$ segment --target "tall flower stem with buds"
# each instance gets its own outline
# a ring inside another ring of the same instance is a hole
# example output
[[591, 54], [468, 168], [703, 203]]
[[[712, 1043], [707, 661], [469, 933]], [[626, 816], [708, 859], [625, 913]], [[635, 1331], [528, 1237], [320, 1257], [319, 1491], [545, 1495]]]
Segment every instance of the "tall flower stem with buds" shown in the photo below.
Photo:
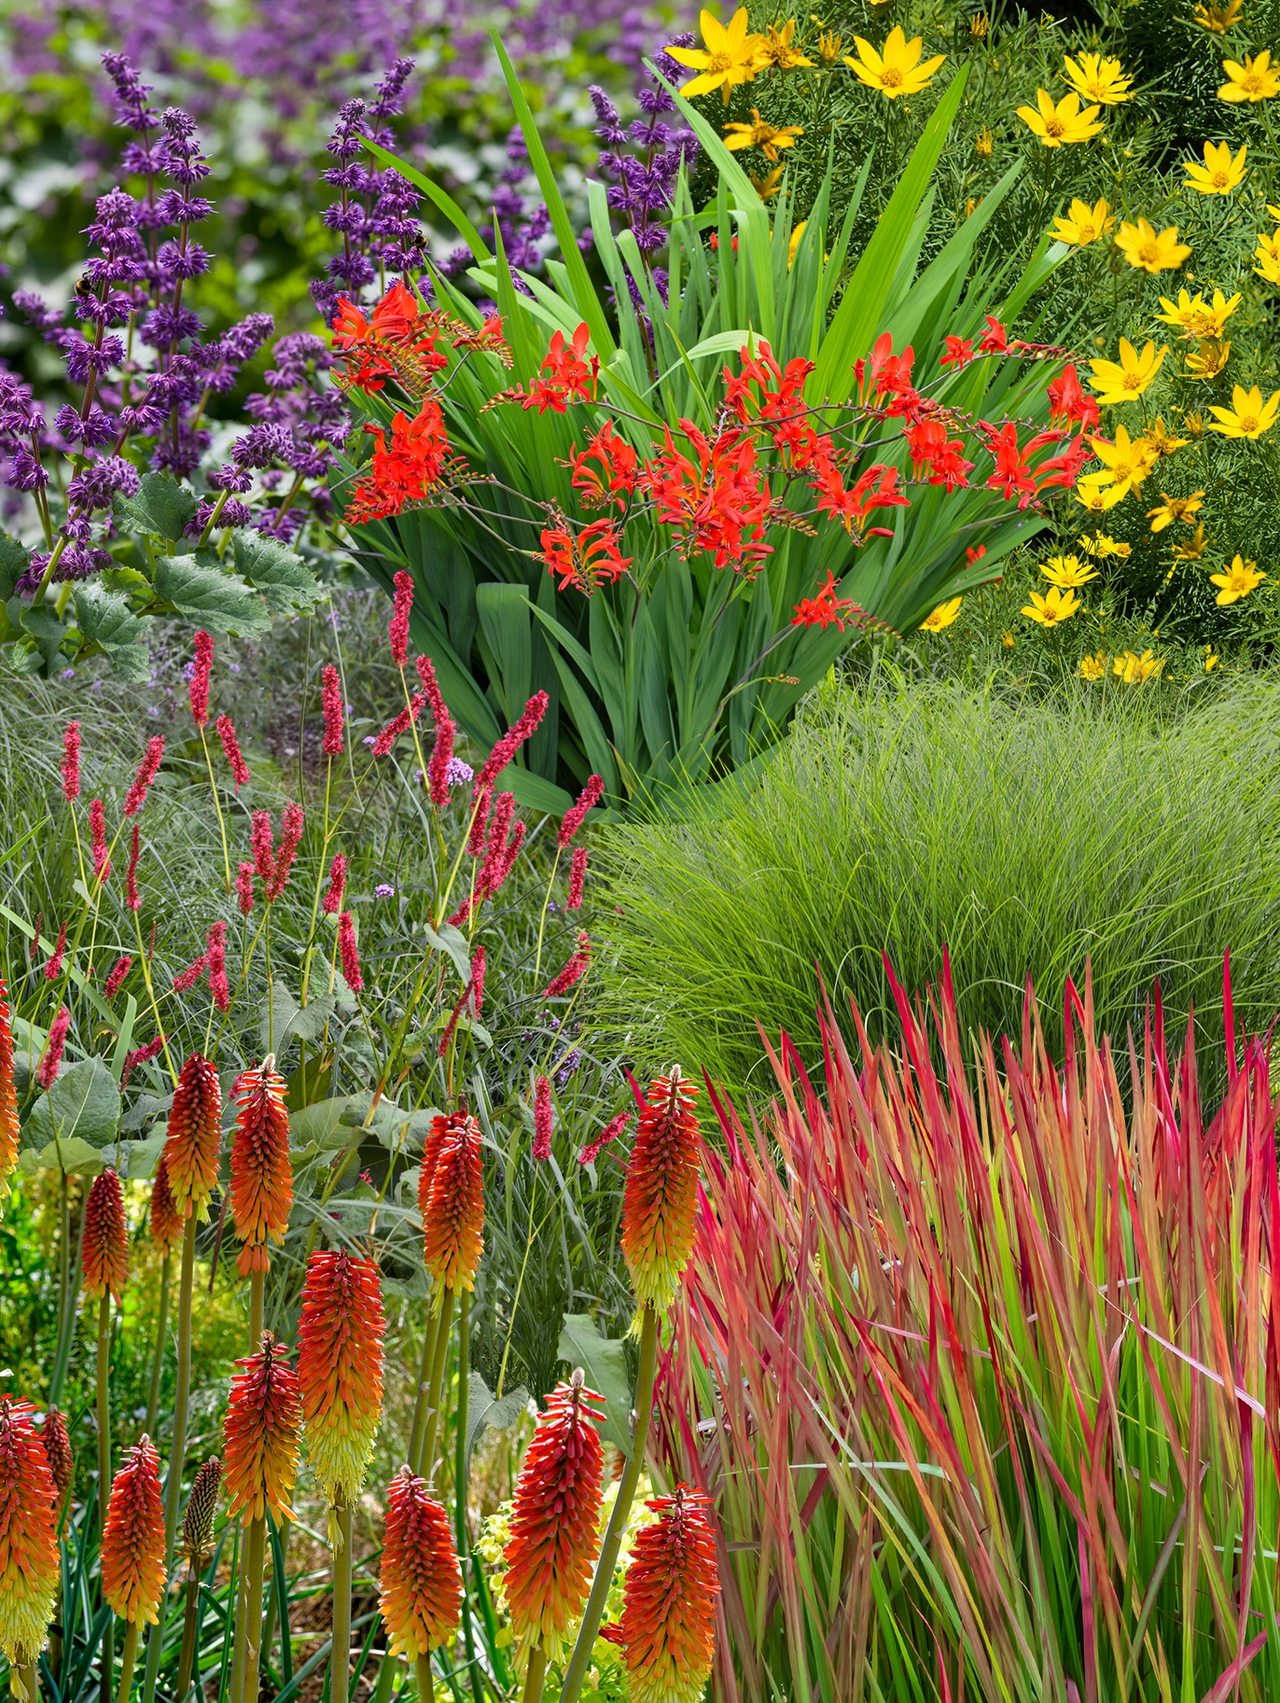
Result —
[[221, 1461], [215, 1457], [205, 1463], [197, 1472], [188, 1501], [183, 1524], [183, 1548], [188, 1567], [183, 1636], [175, 1694], [176, 1703], [184, 1703], [191, 1683], [195, 1659], [199, 1618], [200, 1577], [212, 1547], [213, 1525], [222, 1470]]

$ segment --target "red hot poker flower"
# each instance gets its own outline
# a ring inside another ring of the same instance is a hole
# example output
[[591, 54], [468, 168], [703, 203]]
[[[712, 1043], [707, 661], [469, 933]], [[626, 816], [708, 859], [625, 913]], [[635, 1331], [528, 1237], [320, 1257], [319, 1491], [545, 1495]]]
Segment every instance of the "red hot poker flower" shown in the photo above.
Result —
[[654, 1079], [640, 1114], [625, 1184], [620, 1244], [631, 1274], [637, 1299], [662, 1311], [673, 1300], [677, 1283], [692, 1250], [698, 1167], [698, 1125], [693, 1109], [698, 1088], [676, 1070], [668, 1076]]
[[161, 1153], [154, 1176], [149, 1215], [149, 1228], [152, 1242], [166, 1254], [183, 1235], [184, 1221], [174, 1201], [168, 1173], [168, 1143]]
[[6, 1397], [0, 1400], [0, 1649], [14, 1668], [27, 1666], [37, 1659], [52, 1613], [59, 1572], [58, 1550], [55, 1532], [55, 1487], [46, 1452], [34, 1425], [32, 1404]]
[[61, 767], [63, 794], [71, 802], [80, 795], [81, 788], [80, 751], [81, 750], [80, 723], [72, 720], [64, 731], [64, 755]]
[[15, 1081], [15, 1055], [11, 1024], [11, 1013], [5, 982], [0, 978], [0, 1195], [8, 1192], [7, 1179], [17, 1165], [19, 1146], [19, 1122]]
[[237, 1126], [231, 1148], [231, 1208], [236, 1230], [244, 1244], [237, 1263], [241, 1275], [268, 1269], [268, 1238], [281, 1243], [286, 1231], [293, 1198], [293, 1181], [289, 1150], [289, 1123], [285, 1103], [286, 1082], [274, 1071], [274, 1058], [269, 1054], [261, 1068], [246, 1069], [235, 1084], [238, 1098]]
[[443, 1290], [468, 1291], [474, 1289], [474, 1277], [483, 1249], [484, 1198], [481, 1129], [476, 1119], [463, 1111], [434, 1119], [428, 1143], [432, 1143], [429, 1173], [424, 1152], [423, 1178], [430, 1178], [425, 1189], [420, 1177], [419, 1201], [423, 1220], [425, 1266], [436, 1282], [437, 1298]]
[[224, 1426], [224, 1481], [231, 1498], [230, 1516], [243, 1514], [248, 1520], [262, 1519], [269, 1508], [276, 1520], [294, 1518], [289, 1498], [296, 1478], [301, 1410], [298, 1381], [288, 1362], [288, 1350], [264, 1331], [258, 1353], [235, 1362], [242, 1370], [233, 1378]]
[[334, 664], [326, 664], [322, 676], [322, 698], [324, 725], [323, 751], [330, 757], [341, 756], [344, 746], [344, 702], [340, 677]]
[[507, 1565], [505, 1589], [514, 1637], [522, 1654], [540, 1641], [549, 1659], [558, 1660], [567, 1647], [587, 1599], [600, 1546], [599, 1520], [603, 1485], [603, 1452], [598, 1430], [604, 1397], [584, 1387], [581, 1371], [576, 1371], [571, 1382], [559, 1384], [549, 1397], [525, 1456], [515, 1488], [509, 1538], [504, 1553]]
[[158, 1454], [147, 1436], [125, 1454], [125, 1461], [112, 1484], [102, 1541], [101, 1560], [103, 1595], [114, 1611], [128, 1622], [156, 1624], [158, 1620], [157, 1608], [165, 1581], [165, 1520], [158, 1473]]
[[221, 1136], [222, 1093], [215, 1065], [197, 1053], [187, 1059], [180, 1074], [168, 1121], [168, 1137], [164, 1151], [168, 1179], [175, 1207], [184, 1219], [194, 1216], [201, 1221], [207, 1216], [208, 1201], [217, 1183]]
[[381, 1414], [383, 1379], [382, 1339], [385, 1327], [377, 1262], [355, 1258], [346, 1251], [315, 1251], [309, 1260], [298, 1328], [298, 1374], [306, 1433], [307, 1452], [327, 1503], [332, 1507], [351, 1507], [362, 1488]]
[[680, 1484], [673, 1496], [652, 1498], [646, 1505], [660, 1516], [654, 1524], [642, 1528], [634, 1542], [624, 1584], [624, 1608], [619, 1624], [602, 1629], [602, 1635], [621, 1646], [625, 1655], [630, 1703], [699, 1703], [710, 1674], [715, 1649], [715, 1603], [719, 1588], [714, 1536], [707, 1518], [708, 1497]]
[[197, 725], [203, 728], [208, 721], [209, 692], [214, 650], [213, 640], [207, 631], [201, 630], [194, 635], [195, 658], [189, 684], [189, 699], [192, 716]]
[[108, 1294], [119, 1304], [128, 1274], [128, 1234], [120, 1179], [115, 1170], [108, 1167], [95, 1178], [85, 1205], [82, 1244], [83, 1291], [88, 1299], [99, 1299]]
[[390, 1637], [390, 1652], [415, 1662], [452, 1638], [459, 1624], [462, 1589], [460, 1569], [446, 1512], [430, 1495], [428, 1484], [404, 1465], [388, 1488], [386, 1528], [381, 1570], [381, 1609]]

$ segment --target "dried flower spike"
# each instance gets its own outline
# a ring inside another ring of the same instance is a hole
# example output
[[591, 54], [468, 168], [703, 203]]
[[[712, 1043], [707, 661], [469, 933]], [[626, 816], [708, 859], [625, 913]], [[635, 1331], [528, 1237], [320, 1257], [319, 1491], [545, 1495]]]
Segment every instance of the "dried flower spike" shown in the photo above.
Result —
[[222, 1475], [222, 1461], [214, 1456], [198, 1469], [189, 1494], [182, 1527], [182, 1551], [189, 1565], [197, 1571], [203, 1567], [213, 1546], [214, 1520]]
[[425, 1264], [435, 1281], [437, 1297], [447, 1288], [455, 1292], [471, 1290], [483, 1248], [484, 1192], [480, 1126], [474, 1117], [463, 1112], [435, 1118], [427, 1140], [431, 1161], [429, 1170], [427, 1150], [420, 1178], [419, 1201], [423, 1219]]
[[383, 1337], [385, 1326], [377, 1262], [359, 1259], [344, 1251], [314, 1251], [309, 1261], [298, 1327], [298, 1367], [308, 1456], [329, 1507], [351, 1507], [362, 1489], [381, 1414], [383, 1379]]
[[224, 1476], [231, 1499], [230, 1516], [244, 1514], [249, 1520], [262, 1519], [268, 1507], [277, 1520], [294, 1518], [289, 1499], [296, 1478], [301, 1411], [298, 1381], [288, 1362], [288, 1351], [264, 1331], [259, 1352], [235, 1363], [242, 1369], [232, 1380], [229, 1403], [224, 1423]]
[[83, 1291], [87, 1299], [99, 1299], [108, 1294], [119, 1304], [128, 1274], [128, 1234], [120, 1179], [115, 1170], [107, 1167], [94, 1181], [85, 1205], [82, 1244]]
[[4, 1397], [0, 1402], [0, 1648], [14, 1669], [32, 1664], [42, 1646], [53, 1609], [59, 1566], [55, 1529], [55, 1487], [46, 1452], [35, 1429], [31, 1403]]
[[624, 1650], [631, 1703], [699, 1703], [710, 1674], [715, 1648], [715, 1603], [719, 1586], [714, 1537], [706, 1515], [708, 1497], [680, 1484], [672, 1496], [651, 1498], [646, 1505], [660, 1517], [636, 1535], [624, 1584], [624, 1609], [618, 1625], [602, 1628], [602, 1634]]
[[268, 1055], [261, 1068], [246, 1070], [235, 1084], [238, 1100], [237, 1127], [231, 1150], [231, 1207], [236, 1229], [244, 1244], [237, 1265], [241, 1275], [268, 1269], [268, 1240], [283, 1241], [293, 1200], [293, 1183], [289, 1149], [289, 1122], [285, 1104], [286, 1082], [274, 1071], [274, 1056]]
[[222, 1091], [214, 1064], [197, 1053], [188, 1058], [182, 1069], [168, 1119], [168, 1138], [165, 1148], [168, 1181], [176, 1209], [184, 1219], [194, 1216], [201, 1221], [207, 1216], [208, 1201], [217, 1183], [221, 1136]]
[[451, 1639], [458, 1627], [461, 1601], [461, 1574], [445, 1509], [429, 1495], [428, 1485], [405, 1464], [389, 1485], [385, 1540], [382, 1559], [380, 1607], [390, 1636], [390, 1653], [415, 1661]]
[[514, 1635], [522, 1653], [540, 1641], [549, 1660], [558, 1660], [568, 1646], [590, 1591], [592, 1574], [600, 1547], [599, 1520], [603, 1486], [603, 1453], [598, 1427], [604, 1415], [595, 1405], [604, 1398], [584, 1387], [580, 1370], [571, 1382], [559, 1384], [549, 1397], [527, 1450], [516, 1485], [506, 1559], [505, 1591]]
[[125, 1454], [125, 1462], [112, 1483], [102, 1542], [101, 1559], [103, 1596], [117, 1614], [130, 1623], [157, 1623], [157, 1608], [165, 1580], [165, 1522], [158, 1472], [158, 1454], [147, 1436]]
[[8, 1177], [16, 1167], [19, 1149], [19, 1124], [15, 1080], [15, 1058], [11, 1024], [11, 1014], [5, 982], [0, 978], [0, 1196], [8, 1192]]
[[698, 1167], [698, 1125], [693, 1109], [697, 1088], [674, 1069], [670, 1076], [654, 1079], [641, 1112], [626, 1178], [621, 1229], [621, 1247], [630, 1271], [637, 1300], [661, 1310], [670, 1304], [692, 1248]]

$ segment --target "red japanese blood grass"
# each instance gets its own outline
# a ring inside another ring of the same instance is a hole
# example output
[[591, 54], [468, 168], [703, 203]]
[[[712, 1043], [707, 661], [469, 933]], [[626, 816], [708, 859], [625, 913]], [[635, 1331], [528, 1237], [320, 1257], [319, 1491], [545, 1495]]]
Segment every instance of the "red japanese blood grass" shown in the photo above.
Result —
[[891, 976], [899, 1033], [873, 1048], [855, 1011], [856, 1064], [828, 1009], [823, 1018], [823, 1079], [812, 1080], [787, 1037], [770, 1055], [777, 1097], [749, 1123], [713, 1094], [719, 1132], [699, 1145], [703, 1177], [692, 1254], [659, 1378], [655, 1448], [666, 1475], [702, 1486], [716, 1505], [721, 1583], [716, 1695], [763, 1700], [776, 1684], [816, 1696], [893, 1695], [900, 1662], [977, 1698], [1156, 1698], [1163, 1691], [1226, 1703], [1241, 1665], [1241, 1695], [1271, 1696], [1280, 1682], [1280, 1651], [1271, 1642], [1273, 1562], [1265, 1555], [1280, 1516], [1280, 1297], [1269, 1276], [1280, 1245], [1280, 1188], [1265, 1047], [1235, 1037], [1227, 985], [1228, 1087], [1220, 1107], [1202, 1109], [1193, 1046], [1167, 1045], [1158, 993], [1142, 1036], [1118, 1053], [1096, 1032], [1090, 987], [1065, 994], [1065, 1060], [1052, 1060], [1031, 995], [1018, 1039], [969, 1044], [958, 1025], [949, 973], [924, 1013]]

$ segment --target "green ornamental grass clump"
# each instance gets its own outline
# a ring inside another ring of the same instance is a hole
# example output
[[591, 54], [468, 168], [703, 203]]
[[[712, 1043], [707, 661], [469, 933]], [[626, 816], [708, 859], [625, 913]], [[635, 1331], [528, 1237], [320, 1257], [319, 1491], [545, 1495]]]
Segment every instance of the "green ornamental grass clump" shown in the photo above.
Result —
[[1042, 997], [1047, 1029], [1057, 1044], [1064, 983], [1091, 968], [1098, 1027], [1123, 1045], [1128, 1024], [1139, 1030], [1156, 980], [1172, 1034], [1193, 1010], [1197, 1029], [1212, 1046], [1221, 1044], [1223, 955], [1230, 951], [1237, 1021], [1264, 1032], [1276, 1008], [1275, 945], [1280, 912], [1280, 857], [1274, 841], [1276, 687], [1260, 679], [1233, 685], [1179, 716], [1119, 684], [1034, 702], [950, 683], [900, 685], [883, 675], [862, 687], [829, 682], [808, 707], [758, 785], [737, 790], [719, 812], [618, 830], [611, 843], [613, 902], [619, 909], [607, 997], [659, 1050], [739, 1089], [763, 1083], [764, 1053], [757, 1030], [788, 1030], [807, 1062], [821, 1058], [818, 1009], [824, 987], [839, 1012], [854, 998], [875, 1038], [892, 1007], [883, 954], [911, 993], [936, 980], [948, 953], [962, 1028], [1018, 1034], [1028, 976]]

